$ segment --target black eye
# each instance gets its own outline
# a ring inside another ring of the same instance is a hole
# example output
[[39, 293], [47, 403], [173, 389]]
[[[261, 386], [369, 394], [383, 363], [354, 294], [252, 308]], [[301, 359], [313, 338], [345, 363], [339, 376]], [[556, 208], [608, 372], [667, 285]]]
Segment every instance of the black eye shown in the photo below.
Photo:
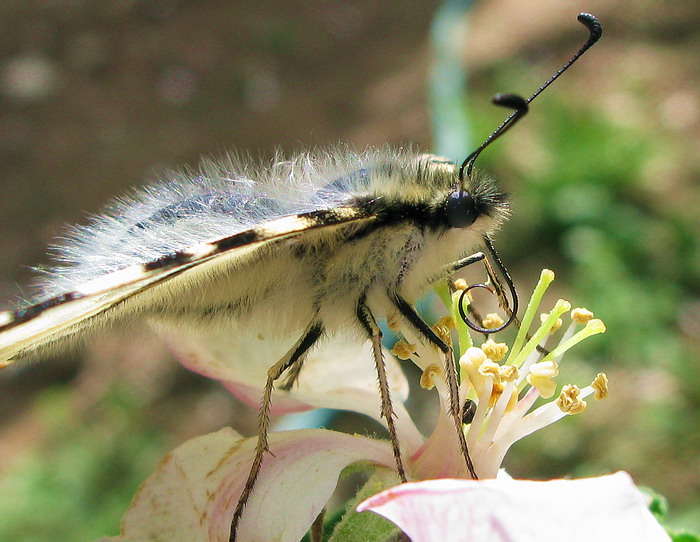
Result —
[[447, 200], [445, 209], [448, 225], [454, 228], [463, 228], [472, 225], [477, 217], [477, 213], [474, 200], [468, 192], [462, 191], [452, 192]]

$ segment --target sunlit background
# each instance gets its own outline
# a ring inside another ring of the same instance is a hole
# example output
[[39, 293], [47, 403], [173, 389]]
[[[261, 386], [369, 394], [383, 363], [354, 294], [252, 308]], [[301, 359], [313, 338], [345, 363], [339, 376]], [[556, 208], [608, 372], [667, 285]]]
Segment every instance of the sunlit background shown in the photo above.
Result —
[[[497, 238], [498, 248], [522, 292], [530, 290], [543, 266], [557, 271], [556, 295], [585, 304], [608, 324], [608, 334], [588, 341], [566, 364], [574, 382], [604, 369], [611, 379], [611, 399], [517, 444], [505, 463], [513, 476], [539, 478], [592, 475], [623, 469], [670, 499], [673, 524], [700, 529], [700, 255], [698, 244], [700, 205], [700, 4], [696, 2], [626, 1], [496, 0], [476, 2], [447, 48], [457, 49], [466, 72], [465, 101], [437, 98], [428, 85], [441, 39], [434, 22], [442, 2], [318, 2], [131, 0], [11, 0], [0, 3], [0, 292], [3, 308], [13, 308], [31, 292], [32, 266], [50, 263], [45, 249], [68, 223], [83, 222], [111, 197], [155, 178], [170, 166], [195, 165], [199, 157], [241, 148], [263, 157], [341, 141], [357, 146], [414, 143], [429, 151], [472, 135], [463, 157], [503, 120], [504, 112], [488, 102], [496, 91], [529, 94], [575, 51], [587, 34], [575, 18], [579, 11], [595, 12], [606, 28], [601, 42], [533, 104], [531, 115], [479, 160], [512, 195], [516, 213]], [[134, 492], [164, 454], [187, 439], [230, 425], [246, 435], [255, 434], [255, 415], [216, 384], [182, 369], [153, 337], [110, 334], [72, 354], [38, 364], [23, 364], [0, 372], [0, 540], [77, 541], [118, 533], [119, 521]], [[361, 420], [338, 420], [358, 431]]]

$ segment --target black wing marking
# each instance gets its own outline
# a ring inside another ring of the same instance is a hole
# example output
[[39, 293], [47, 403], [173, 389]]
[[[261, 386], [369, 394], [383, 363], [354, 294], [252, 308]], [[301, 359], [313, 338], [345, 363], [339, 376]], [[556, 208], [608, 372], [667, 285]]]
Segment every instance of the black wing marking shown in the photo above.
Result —
[[233, 255], [232, 251], [246, 249], [255, 250], [269, 242], [300, 235], [311, 230], [334, 227], [354, 223], [373, 221], [377, 216], [354, 207], [335, 207], [276, 219], [232, 236], [201, 243], [190, 248], [167, 255], [153, 261], [125, 268], [87, 282], [75, 291], [60, 295], [20, 310], [0, 312], [0, 367], [10, 365], [24, 352], [50, 342], [67, 328], [103, 312], [116, 304], [149, 288], [198, 265], [224, 255]]

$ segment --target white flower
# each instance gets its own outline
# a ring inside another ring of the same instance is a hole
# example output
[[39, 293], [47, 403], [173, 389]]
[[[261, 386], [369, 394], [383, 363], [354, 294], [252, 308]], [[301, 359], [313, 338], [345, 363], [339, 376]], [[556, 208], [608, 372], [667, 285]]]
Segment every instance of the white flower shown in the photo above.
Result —
[[647, 542], [663, 542], [671, 540], [647, 508], [647, 499], [636, 487], [627, 473], [619, 472], [611, 475], [575, 480], [532, 481], [514, 480], [506, 476], [482, 481], [443, 479], [404, 484], [384, 491], [364, 501], [357, 510], [370, 510], [387, 518], [401, 528], [413, 542], [560, 542], [613, 542], [624, 541]]

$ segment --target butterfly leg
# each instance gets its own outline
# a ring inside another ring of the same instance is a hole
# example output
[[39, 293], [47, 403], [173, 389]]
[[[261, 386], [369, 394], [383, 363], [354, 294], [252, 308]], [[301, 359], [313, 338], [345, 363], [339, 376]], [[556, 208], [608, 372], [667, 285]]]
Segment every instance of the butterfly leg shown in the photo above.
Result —
[[250, 496], [260, 471], [265, 453], [269, 451], [268, 436], [268, 429], [270, 421], [270, 413], [272, 394], [275, 383], [286, 370], [302, 362], [307, 353], [323, 334], [323, 326], [318, 322], [313, 322], [306, 330], [304, 334], [282, 359], [269, 369], [260, 408], [258, 428], [259, 432], [254, 459], [245, 485], [240, 497], [232, 519], [230, 541], [235, 541], [237, 527], [245, 506]]
[[459, 387], [452, 348], [439, 338], [426, 322], [420, 317], [409, 303], [399, 295], [394, 293], [389, 296], [393, 304], [415, 331], [428, 343], [441, 350], [444, 356], [445, 373], [450, 394], [450, 412], [454, 420], [460, 448], [465, 459], [467, 468], [472, 478], [478, 479], [469, 452], [465, 436], [462, 427], [462, 420], [459, 396]]
[[280, 390], [287, 391], [291, 390], [294, 385], [296, 384], [301, 373], [301, 370], [303, 366], [303, 358], [296, 363], [290, 367], [284, 380], [280, 383], [279, 388]]
[[394, 421], [395, 415], [392, 405], [388, 381], [382, 348], [382, 333], [374, 317], [369, 309], [366, 305], [364, 297], [358, 302], [357, 309], [357, 317], [359, 322], [367, 334], [372, 344], [373, 354], [377, 372], [381, 402], [381, 415], [386, 420], [397, 468], [398, 474], [403, 483], [407, 481], [400, 450], [399, 441]]
[[483, 261], [487, 258], [483, 252], [478, 252], [474, 254], [461, 259], [455, 262], [449, 264], [442, 269], [441, 274], [441, 278], [447, 277], [451, 275], [457, 271], [472, 264], [481, 261]]

